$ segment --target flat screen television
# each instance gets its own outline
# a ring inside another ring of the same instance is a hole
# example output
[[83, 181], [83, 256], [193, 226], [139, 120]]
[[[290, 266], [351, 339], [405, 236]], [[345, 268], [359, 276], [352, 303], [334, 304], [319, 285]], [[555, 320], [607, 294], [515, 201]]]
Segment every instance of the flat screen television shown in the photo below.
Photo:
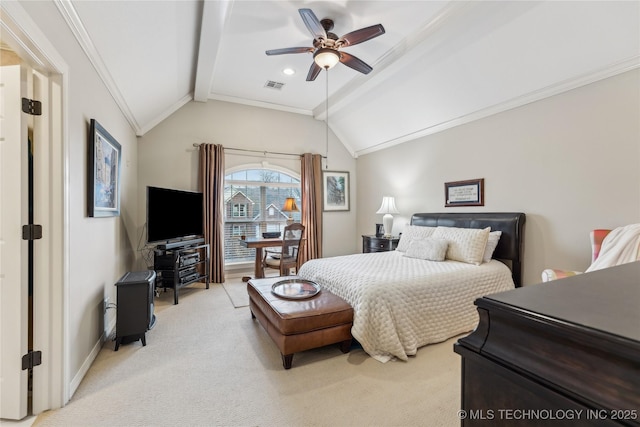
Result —
[[200, 237], [204, 235], [203, 208], [203, 193], [148, 186], [147, 191], [147, 243], [153, 243], [180, 240], [192, 237]]

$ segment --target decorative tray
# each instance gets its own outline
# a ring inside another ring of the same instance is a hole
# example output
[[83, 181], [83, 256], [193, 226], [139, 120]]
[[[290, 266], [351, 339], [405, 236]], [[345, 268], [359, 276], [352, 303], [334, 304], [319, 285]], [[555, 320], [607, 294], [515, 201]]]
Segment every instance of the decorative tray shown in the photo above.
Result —
[[277, 282], [272, 285], [272, 293], [282, 298], [289, 299], [306, 299], [314, 296], [320, 292], [320, 286], [311, 281], [302, 279], [286, 279]]

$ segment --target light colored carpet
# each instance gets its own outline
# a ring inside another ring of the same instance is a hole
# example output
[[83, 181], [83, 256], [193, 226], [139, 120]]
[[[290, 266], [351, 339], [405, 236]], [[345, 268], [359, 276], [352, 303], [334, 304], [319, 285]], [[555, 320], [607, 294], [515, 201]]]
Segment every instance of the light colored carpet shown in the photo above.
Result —
[[234, 308], [222, 286], [213, 283], [208, 291], [198, 284], [180, 290], [180, 304], [173, 305], [172, 292], [162, 293], [156, 300], [157, 324], [146, 334], [147, 346], [143, 347], [140, 341], [124, 345], [115, 353], [113, 340], [106, 343], [71, 400], [64, 408], [38, 415], [34, 426], [323, 426], [456, 426], [460, 424], [456, 414], [460, 404], [460, 357], [452, 351], [455, 339], [421, 348], [408, 362], [393, 361], [383, 364], [369, 357], [360, 349], [354, 349], [348, 354], [341, 353], [337, 345], [295, 354], [291, 370], [283, 370], [279, 352], [259, 323], [252, 319], [248, 307]]

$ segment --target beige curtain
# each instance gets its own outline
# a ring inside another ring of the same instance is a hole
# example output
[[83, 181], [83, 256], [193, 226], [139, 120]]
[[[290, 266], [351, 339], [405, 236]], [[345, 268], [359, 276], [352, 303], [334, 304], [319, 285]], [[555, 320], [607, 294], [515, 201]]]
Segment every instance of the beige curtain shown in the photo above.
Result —
[[306, 243], [303, 247], [304, 249], [301, 254], [301, 264], [308, 260], [322, 257], [322, 183], [321, 178], [322, 174], [321, 167], [322, 155], [306, 153], [302, 155], [301, 164], [301, 188], [302, 192], [301, 199], [301, 209], [302, 215], [301, 222], [305, 227], [305, 233]]
[[224, 203], [224, 146], [217, 144], [201, 144], [199, 148], [199, 177], [200, 189], [204, 195], [204, 212], [205, 242], [210, 245], [210, 259], [209, 270], [211, 283], [224, 283]]

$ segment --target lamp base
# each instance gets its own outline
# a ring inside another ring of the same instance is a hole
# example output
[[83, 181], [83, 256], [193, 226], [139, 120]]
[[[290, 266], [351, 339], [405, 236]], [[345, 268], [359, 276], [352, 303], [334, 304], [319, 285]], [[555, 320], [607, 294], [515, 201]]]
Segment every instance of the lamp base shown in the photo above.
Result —
[[[286, 235], [283, 237], [286, 239], [294, 239], [293, 234], [291, 231], [287, 230]], [[294, 222], [294, 220], [292, 216], [290, 216], [286, 221], [286, 226], [292, 225]]]
[[393, 220], [393, 216], [390, 214], [385, 214], [383, 217], [384, 237], [392, 237]]

